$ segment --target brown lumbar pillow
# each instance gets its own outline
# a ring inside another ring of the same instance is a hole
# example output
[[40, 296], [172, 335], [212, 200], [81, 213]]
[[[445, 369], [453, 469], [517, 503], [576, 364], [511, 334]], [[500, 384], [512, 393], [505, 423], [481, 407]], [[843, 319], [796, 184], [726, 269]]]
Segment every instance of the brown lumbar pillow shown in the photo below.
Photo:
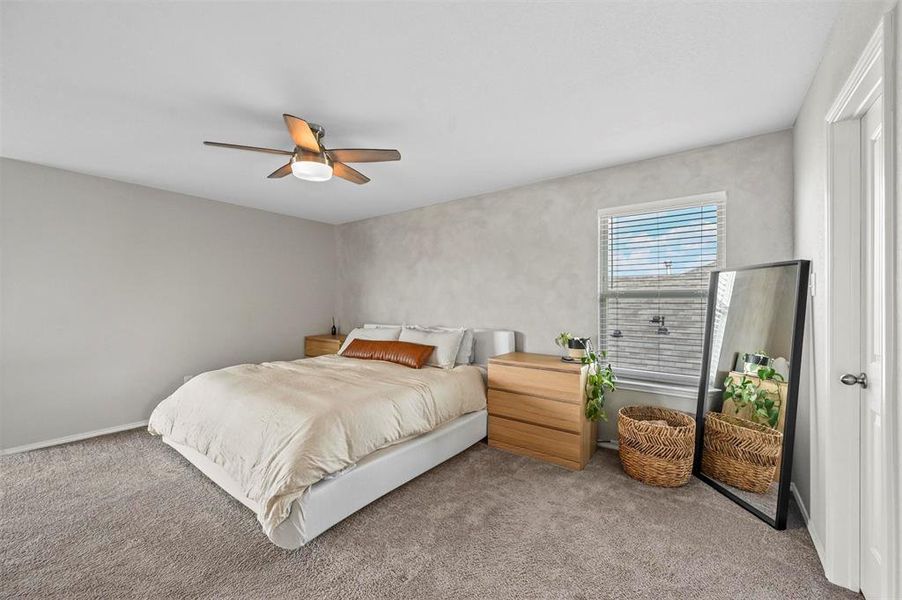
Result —
[[358, 339], [353, 340], [340, 354], [345, 357], [369, 360], [379, 360], [391, 362], [412, 368], [419, 369], [425, 364], [434, 350], [434, 346], [408, 342]]

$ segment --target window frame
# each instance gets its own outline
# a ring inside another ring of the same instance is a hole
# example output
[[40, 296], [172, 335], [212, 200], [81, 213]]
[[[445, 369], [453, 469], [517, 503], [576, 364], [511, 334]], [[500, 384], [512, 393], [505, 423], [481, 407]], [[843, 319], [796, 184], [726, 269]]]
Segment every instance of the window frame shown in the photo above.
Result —
[[[717, 254], [714, 269], [722, 269], [726, 263], [726, 250], [727, 194], [725, 190], [716, 191], [636, 204], [618, 206], [598, 209], [596, 227], [597, 249], [597, 285], [596, 289], [597, 337], [599, 350], [607, 350], [603, 328], [603, 302], [606, 297], [647, 297], [643, 292], [610, 290], [607, 286], [608, 251], [606, 245], [608, 236], [603, 237], [603, 220], [613, 217], [626, 217], [635, 215], [711, 205], [717, 205], [718, 223]], [[619, 382], [627, 384], [623, 387], [629, 388], [631, 383], [659, 385], [682, 389], [687, 388], [697, 388], [700, 376], [686, 376], [647, 370], [618, 367], [614, 365]], [[707, 307], [708, 286], [704, 285], [698, 290], [687, 288], [669, 289], [662, 295], [666, 297], [702, 297]], [[660, 291], [655, 297], [661, 297]]]

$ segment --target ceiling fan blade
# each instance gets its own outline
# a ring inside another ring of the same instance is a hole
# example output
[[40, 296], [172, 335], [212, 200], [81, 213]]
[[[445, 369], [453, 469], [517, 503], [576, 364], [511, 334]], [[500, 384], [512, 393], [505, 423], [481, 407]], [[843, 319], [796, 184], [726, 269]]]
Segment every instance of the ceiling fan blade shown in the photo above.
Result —
[[330, 149], [327, 152], [332, 159], [336, 161], [354, 163], [371, 162], [396, 161], [402, 159], [399, 151], [392, 149]]
[[289, 151], [274, 149], [241, 145], [217, 142], [204, 141], [204, 145], [244, 150], [253, 151], [273, 154], [286, 155], [292, 156], [293, 152]]
[[364, 184], [370, 181], [370, 179], [361, 173], [341, 162], [333, 162], [333, 175], [337, 176], [357, 184]]
[[281, 178], [287, 175], [292, 173], [291, 162], [289, 162], [276, 170], [269, 175], [268, 174], [268, 178]]
[[283, 118], [293, 140], [297, 146], [310, 152], [320, 153], [320, 149], [318, 141], [316, 137], [306, 121], [297, 117], [287, 114], [283, 114]]

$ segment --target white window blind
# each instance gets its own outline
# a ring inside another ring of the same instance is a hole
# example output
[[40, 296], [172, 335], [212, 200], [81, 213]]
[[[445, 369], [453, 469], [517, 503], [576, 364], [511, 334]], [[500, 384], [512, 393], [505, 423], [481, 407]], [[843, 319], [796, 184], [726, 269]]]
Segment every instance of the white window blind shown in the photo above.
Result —
[[599, 212], [599, 279], [600, 297], [599, 342], [621, 378], [692, 384], [697, 382], [701, 367], [709, 273], [723, 265], [724, 195], [720, 193], [656, 205], [637, 212]]
[[731, 301], [736, 272], [720, 272], [718, 279], [718, 284], [714, 306], [713, 332], [711, 341], [712, 347], [709, 362], [709, 386], [714, 389], [720, 382], [715, 381], [718, 371], [727, 317]]

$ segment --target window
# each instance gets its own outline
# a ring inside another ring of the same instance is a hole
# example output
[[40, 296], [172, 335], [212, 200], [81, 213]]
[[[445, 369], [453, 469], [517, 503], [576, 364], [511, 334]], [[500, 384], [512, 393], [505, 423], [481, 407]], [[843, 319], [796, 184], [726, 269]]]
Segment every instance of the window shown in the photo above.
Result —
[[638, 206], [631, 210], [599, 211], [599, 345], [608, 352], [608, 358], [621, 378], [691, 385], [697, 384], [702, 360], [706, 305], [710, 272], [723, 265], [725, 195], [723, 192]]

